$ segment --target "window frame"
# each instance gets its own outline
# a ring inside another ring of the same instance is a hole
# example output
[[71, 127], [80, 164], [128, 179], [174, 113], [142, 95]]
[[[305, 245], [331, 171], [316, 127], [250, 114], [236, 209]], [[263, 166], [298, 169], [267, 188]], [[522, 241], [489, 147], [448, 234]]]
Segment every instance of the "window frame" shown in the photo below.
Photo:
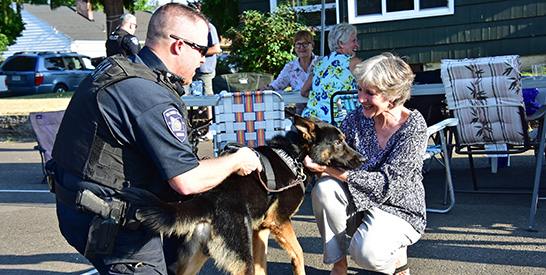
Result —
[[[388, 0], [381, 0], [382, 6], [381, 14], [367, 15], [356, 16], [356, 10], [357, 0], [348, 0], [348, 20], [350, 24], [358, 24], [389, 21], [420, 18], [437, 16], [454, 15], [454, 0], [447, 0], [447, 7], [429, 8], [422, 10], [419, 9], [419, 0], [414, 0], [414, 9], [412, 10], [389, 12], [386, 11], [386, 4]], [[393, 2], [397, 0], [389, 0]]]

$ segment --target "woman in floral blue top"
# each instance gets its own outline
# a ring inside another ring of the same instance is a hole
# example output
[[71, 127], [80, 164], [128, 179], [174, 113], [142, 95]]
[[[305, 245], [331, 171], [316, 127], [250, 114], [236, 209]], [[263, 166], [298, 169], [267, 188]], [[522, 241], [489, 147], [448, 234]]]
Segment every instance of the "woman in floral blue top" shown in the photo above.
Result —
[[335, 167], [321, 166], [314, 163], [307, 156], [304, 164], [313, 171], [322, 173], [312, 192], [313, 209], [324, 244], [324, 263], [334, 265], [331, 274], [347, 274], [346, 245], [345, 241], [346, 235], [352, 236], [349, 249], [352, 259], [360, 266], [365, 269], [387, 274], [408, 274], [406, 248], [417, 241], [424, 232], [426, 224], [426, 212], [424, 188], [422, 184], [422, 156], [426, 148], [427, 126], [423, 116], [417, 111], [411, 111], [402, 105], [409, 98], [414, 76], [410, 68], [402, 59], [389, 53], [385, 53], [366, 60], [357, 66], [355, 73], [358, 83], [358, 97], [361, 105], [347, 116], [340, 127], [346, 136], [348, 144], [364, 155], [368, 160], [360, 169], [345, 171]]
[[344, 22], [333, 27], [328, 36], [328, 45], [331, 53], [320, 60], [313, 71], [313, 75], [305, 84], [301, 91], [301, 95], [309, 98], [306, 108], [302, 112], [302, 117], [315, 117], [327, 122], [331, 123], [330, 106], [330, 98], [333, 93], [337, 91], [348, 91], [357, 89], [355, 78], [351, 72], [360, 61], [354, 54], [359, 45], [356, 38], [356, 27], [355, 27]]

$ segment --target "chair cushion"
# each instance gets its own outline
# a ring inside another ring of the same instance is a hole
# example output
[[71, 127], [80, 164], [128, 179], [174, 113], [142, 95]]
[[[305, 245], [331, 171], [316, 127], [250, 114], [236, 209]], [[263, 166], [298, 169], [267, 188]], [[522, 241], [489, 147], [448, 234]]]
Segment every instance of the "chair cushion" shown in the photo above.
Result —
[[482, 144], [500, 144], [505, 143], [509, 144], [520, 145], [524, 143], [522, 114], [524, 107], [521, 85], [520, 59], [518, 55], [503, 56], [456, 60], [442, 60], [441, 71], [449, 110], [461, 121], [457, 128], [461, 145]]

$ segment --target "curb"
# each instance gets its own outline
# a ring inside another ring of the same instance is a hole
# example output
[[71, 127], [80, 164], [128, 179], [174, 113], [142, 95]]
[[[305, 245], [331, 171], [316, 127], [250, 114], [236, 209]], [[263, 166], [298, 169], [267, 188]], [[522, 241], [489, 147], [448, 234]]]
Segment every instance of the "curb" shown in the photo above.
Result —
[[0, 115], [0, 141], [13, 140], [11, 139], [22, 140], [31, 140], [36, 138], [34, 131], [32, 127], [29, 119], [29, 115]]

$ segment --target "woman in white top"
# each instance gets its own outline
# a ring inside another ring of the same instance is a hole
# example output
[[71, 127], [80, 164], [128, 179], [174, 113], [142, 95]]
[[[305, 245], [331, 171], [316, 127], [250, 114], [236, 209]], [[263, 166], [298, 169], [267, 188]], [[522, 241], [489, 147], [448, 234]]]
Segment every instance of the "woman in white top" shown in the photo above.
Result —
[[[289, 87], [293, 90], [300, 90], [307, 79], [312, 72], [314, 67], [320, 58], [313, 54], [314, 45], [312, 32], [305, 30], [299, 30], [294, 36], [294, 49], [298, 57], [286, 64], [276, 79], [268, 85], [260, 87], [261, 90], [269, 90], [282, 91]], [[296, 113], [300, 114], [305, 104], [303, 104]]]

